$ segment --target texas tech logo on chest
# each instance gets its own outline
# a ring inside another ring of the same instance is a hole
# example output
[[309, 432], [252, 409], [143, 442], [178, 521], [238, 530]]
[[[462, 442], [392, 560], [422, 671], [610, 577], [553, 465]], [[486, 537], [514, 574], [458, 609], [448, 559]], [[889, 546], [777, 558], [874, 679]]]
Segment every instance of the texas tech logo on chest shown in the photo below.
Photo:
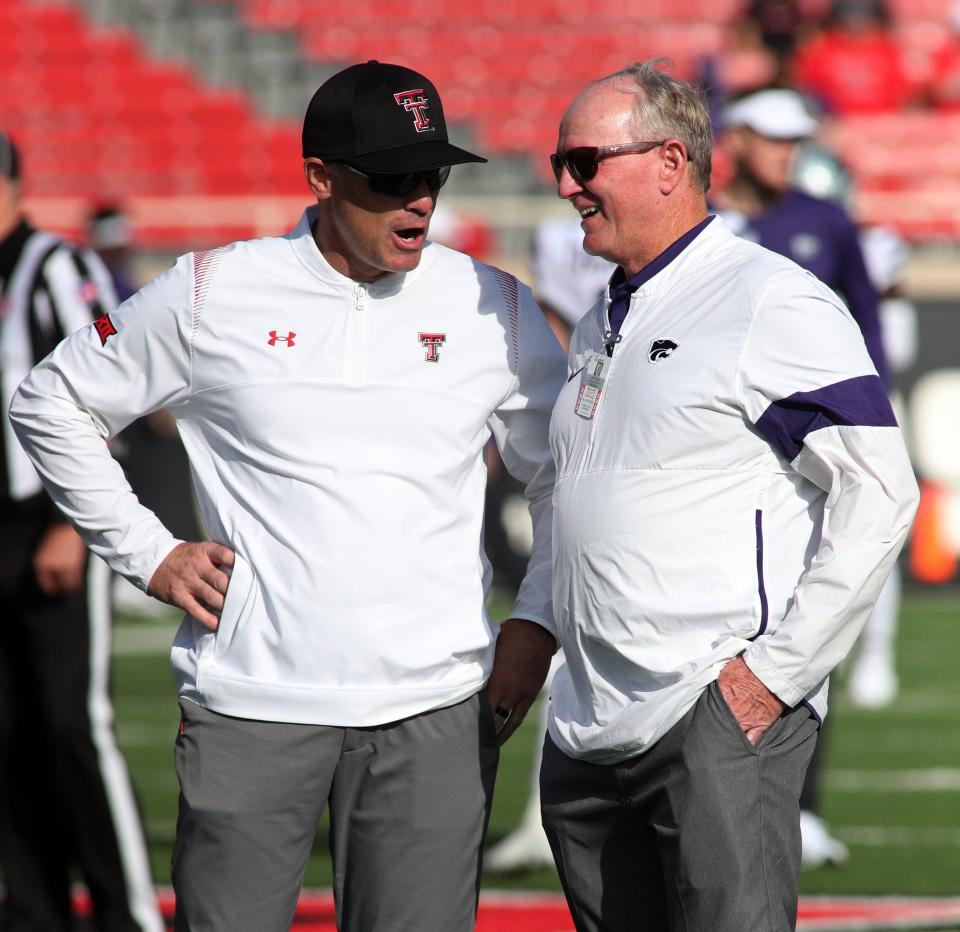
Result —
[[414, 128], [419, 133], [435, 131], [423, 111], [429, 107], [429, 103], [425, 98], [423, 89], [412, 89], [393, 94], [397, 105], [402, 106], [405, 110], [414, 114]]
[[439, 348], [445, 343], [446, 335], [442, 333], [430, 333], [420, 332], [418, 336], [419, 341], [424, 347], [426, 351], [425, 356], [426, 361], [435, 363], [439, 361]]

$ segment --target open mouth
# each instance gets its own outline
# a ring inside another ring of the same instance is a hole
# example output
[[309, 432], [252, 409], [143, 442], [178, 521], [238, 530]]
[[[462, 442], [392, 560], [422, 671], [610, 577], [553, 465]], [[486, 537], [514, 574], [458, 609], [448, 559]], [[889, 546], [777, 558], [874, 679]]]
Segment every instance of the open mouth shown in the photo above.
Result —
[[419, 227], [412, 227], [395, 230], [394, 234], [399, 241], [402, 247], [411, 248], [418, 248], [423, 245], [426, 234], [426, 230]]
[[578, 208], [578, 212], [582, 220], [586, 220], [594, 216], [599, 213], [599, 207], [593, 206]]

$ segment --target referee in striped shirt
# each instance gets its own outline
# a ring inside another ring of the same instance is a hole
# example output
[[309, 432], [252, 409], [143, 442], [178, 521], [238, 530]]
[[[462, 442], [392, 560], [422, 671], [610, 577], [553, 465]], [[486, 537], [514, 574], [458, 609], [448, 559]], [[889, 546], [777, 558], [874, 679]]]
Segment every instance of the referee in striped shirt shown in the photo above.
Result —
[[[66, 932], [70, 927], [70, 870], [77, 867], [92, 896], [95, 927], [102, 932], [160, 932], [164, 929], [151, 882], [145, 842], [126, 767], [114, 741], [108, 687], [109, 643], [109, 570], [100, 560], [90, 559], [81, 539], [48, 499], [38, 477], [3, 416], [0, 434], [0, 747], [0, 866], [6, 891], [6, 928], [11, 932]], [[0, 130], [0, 400], [5, 414], [13, 391], [32, 366], [48, 354], [64, 336], [114, 308], [116, 301], [110, 277], [97, 258], [31, 226], [21, 215], [19, 155], [11, 140]]]

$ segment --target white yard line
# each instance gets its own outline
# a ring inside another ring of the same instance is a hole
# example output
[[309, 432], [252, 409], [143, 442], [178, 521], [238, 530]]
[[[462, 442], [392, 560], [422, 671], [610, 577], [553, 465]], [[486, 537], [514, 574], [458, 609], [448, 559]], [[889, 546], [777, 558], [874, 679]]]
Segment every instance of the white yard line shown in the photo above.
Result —
[[893, 793], [944, 792], [960, 790], [960, 768], [941, 768], [901, 770], [828, 770], [825, 776], [828, 790], [839, 792], [851, 792], [868, 791]]
[[854, 846], [887, 848], [892, 847], [916, 848], [921, 847], [948, 848], [960, 848], [960, 827], [871, 826], [837, 825], [831, 823], [830, 830], [845, 842]]

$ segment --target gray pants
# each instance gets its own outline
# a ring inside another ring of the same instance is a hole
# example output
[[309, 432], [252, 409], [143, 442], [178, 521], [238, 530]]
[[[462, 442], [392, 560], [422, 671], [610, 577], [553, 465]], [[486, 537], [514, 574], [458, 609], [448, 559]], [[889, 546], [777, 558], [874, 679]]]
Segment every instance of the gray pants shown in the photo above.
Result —
[[803, 705], [779, 718], [754, 747], [749, 743], [714, 681], [687, 714], [646, 753], [617, 765], [599, 765], [571, 759], [546, 738], [541, 771], [541, 793], [544, 824], [578, 932], [778, 932], [795, 928], [800, 864], [799, 799], [804, 773], [816, 742], [817, 722]]
[[474, 929], [483, 846], [499, 755], [493, 717], [482, 693], [459, 704], [379, 727], [347, 728], [276, 723], [230, 718], [184, 701], [182, 730], [176, 745], [176, 767], [182, 790], [172, 873], [177, 899], [176, 931], [181, 932], [289, 932], [318, 821], [328, 801], [331, 815], [331, 847], [338, 928], [344, 932], [465, 932]]

